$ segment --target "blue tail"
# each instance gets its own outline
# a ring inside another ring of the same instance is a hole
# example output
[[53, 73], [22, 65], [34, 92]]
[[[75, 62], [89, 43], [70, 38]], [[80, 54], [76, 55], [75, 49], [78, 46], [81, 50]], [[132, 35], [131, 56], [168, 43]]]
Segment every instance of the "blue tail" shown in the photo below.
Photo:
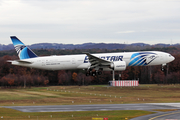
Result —
[[24, 45], [24, 43], [22, 43], [16, 36], [12, 36], [10, 37], [17, 52], [20, 59], [20, 60], [25, 59], [37, 57], [37, 55], [29, 48]]

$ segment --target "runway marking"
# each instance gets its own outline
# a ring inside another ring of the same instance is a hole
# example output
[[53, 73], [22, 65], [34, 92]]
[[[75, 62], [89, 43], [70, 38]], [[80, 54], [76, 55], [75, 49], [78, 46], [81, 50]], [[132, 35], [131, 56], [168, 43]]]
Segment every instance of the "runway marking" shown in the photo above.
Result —
[[152, 120], [156, 118], [169, 115], [174, 114], [180, 113], [180, 112], [172, 112], [174, 113], [169, 113], [157, 116], [150, 119], [148, 120]]

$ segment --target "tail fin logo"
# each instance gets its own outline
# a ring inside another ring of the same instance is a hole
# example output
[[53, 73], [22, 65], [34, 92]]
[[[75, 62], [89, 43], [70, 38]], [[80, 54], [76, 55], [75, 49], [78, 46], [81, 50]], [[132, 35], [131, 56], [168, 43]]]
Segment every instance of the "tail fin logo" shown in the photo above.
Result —
[[21, 51], [27, 46], [21, 45], [16, 45], [15, 48], [16, 52], [17, 51], [19, 57]]
[[16, 50], [18, 55], [21, 60], [24, 59], [33, 58], [38, 56], [30, 49], [23, 44], [17, 37], [13, 36], [11, 36], [11, 39], [15, 48], [15, 50]]

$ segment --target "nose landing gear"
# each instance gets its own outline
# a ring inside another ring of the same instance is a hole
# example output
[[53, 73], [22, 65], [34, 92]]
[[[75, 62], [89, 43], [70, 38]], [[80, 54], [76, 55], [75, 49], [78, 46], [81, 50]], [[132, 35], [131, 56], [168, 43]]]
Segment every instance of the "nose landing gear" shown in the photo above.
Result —
[[161, 70], [164, 71], [164, 66], [167, 64], [162, 64], [162, 66]]

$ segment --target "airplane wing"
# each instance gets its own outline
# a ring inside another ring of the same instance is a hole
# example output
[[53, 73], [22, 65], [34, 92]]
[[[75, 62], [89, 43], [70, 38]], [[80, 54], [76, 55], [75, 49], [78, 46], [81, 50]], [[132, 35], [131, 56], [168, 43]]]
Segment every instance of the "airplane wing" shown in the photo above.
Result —
[[89, 61], [91, 64], [90, 68], [94, 68], [100, 66], [104, 66], [111, 65], [112, 62], [102, 59], [93, 55], [89, 53], [85, 52], [85, 53], [88, 57]]

